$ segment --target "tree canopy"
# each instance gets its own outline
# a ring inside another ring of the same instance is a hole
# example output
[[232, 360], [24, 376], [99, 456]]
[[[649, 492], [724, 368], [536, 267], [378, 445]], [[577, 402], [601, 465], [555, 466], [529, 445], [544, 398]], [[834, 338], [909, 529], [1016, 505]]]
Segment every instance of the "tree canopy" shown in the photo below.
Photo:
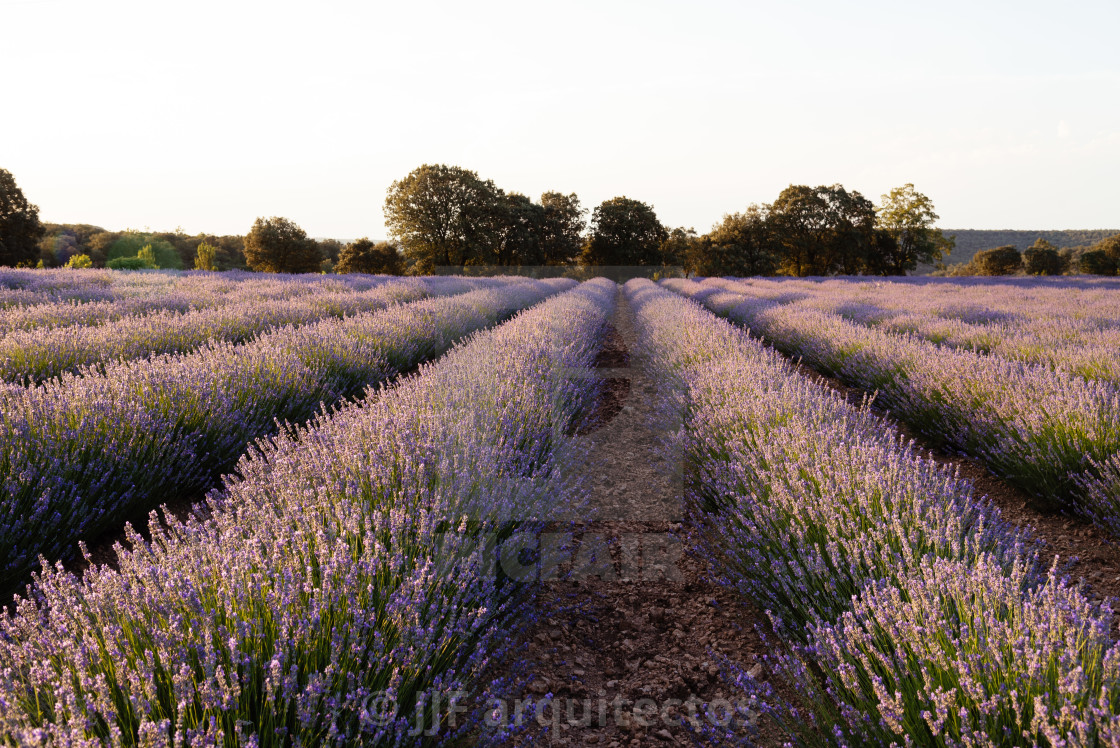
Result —
[[1058, 248], [1045, 239], [1040, 237], [1023, 254], [1023, 266], [1027, 274], [1034, 275], [1058, 275], [1064, 272], [1066, 264], [1065, 260], [1059, 252]]
[[563, 194], [559, 192], [550, 191], [542, 194], [540, 204], [543, 209], [543, 218], [540, 239], [541, 249], [546, 265], [569, 265], [575, 262], [580, 252], [583, 239], [586, 211], [581, 205], [578, 197], [575, 193]]
[[203, 240], [197, 245], [195, 262], [194, 266], [196, 270], [213, 271], [218, 269], [216, 260], [217, 254], [217, 248]]
[[874, 237], [875, 212], [872, 203], [856, 191], [849, 192], [840, 185], [810, 187], [803, 185], [792, 185], [780, 193], [777, 199], [768, 208], [767, 224], [770, 230], [772, 244], [779, 258], [779, 270], [785, 274], [797, 276], [826, 275], [835, 273], [856, 274], [867, 269], [869, 256], [875, 244]]
[[1022, 255], [1015, 247], [1011, 245], [978, 252], [973, 258], [972, 262], [978, 275], [992, 276], [1011, 275], [1022, 269]]
[[709, 233], [691, 240], [679, 261], [688, 272], [700, 275], [769, 275], [818, 276], [838, 274], [894, 275], [913, 270], [919, 262], [934, 262], [952, 247], [952, 238], [946, 238], [932, 224], [937, 218], [931, 201], [908, 184], [883, 196], [883, 205], [878, 209], [859, 193], [837, 184], [828, 186], [789, 185], [771, 204], [751, 205], [744, 212], [727, 214]]
[[1113, 276], [1117, 274], [1118, 265], [1115, 259], [1110, 257], [1109, 253], [1102, 249], [1092, 249], [1085, 252], [1080, 256], [1078, 268], [1082, 273], [1097, 275]]
[[39, 208], [28, 201], [10, 171], [0, 168], [0, 266], [14, 266], [24, 264], [32, 264], [39, 259], [39, 248], [38, 244], [44, 233], [44, 229], [39, 220]]
[[[788, 185], [771, 204], [752, 204], [740, 212], [727, 213], [702, 236], [692, 228], [663, 226], [651, 205], [623, 196], [606, 200], [593, 210], [590, 223], [577, 195], [548, 190], [536, 201], [519, 192], [507, 192], [469, 169], [441, 164], [423, 164], [389, 187], [383, 207], [392, 241], [376, 243], [366, 238], [346, 244], [334, 239], [310, 239], [302, 229], [286, 218], [258, 218], [247, 236], [188, 235], [180, 228], [172, 232], [109, 231], [86, 224], [48, 224], [30, 252], [25, 249], [16, 261], [58, 268], [77, 255], [87, 255], [95, 268], [122, 259], [141, 258], [138, 266], [166, 268], [194, 267], [215, 270], [243, 268], [269, 272], [352, 272], [429, 274], [442, 267], [463, 273], [468, 266], [522, 268], [541, 265], [682, 267], [694, 275], [766, 275], [821, 276], [835, 274], [896, 275], [942, 260], [955, 243], [933, 224], [939, 219], [931, 200], [908, 183], [882, 196], [878, 208], [860, 193], [839, 185]], [[955, 273], [1023, 271], [1036, 274], [1055, 274], [1074, 268], [1115, 273], [1120, 263], [1120, 235], [1098, 232], [1056, 232], [1101, 240], [1095, 246], [1056, 247], [1041, 238], [1016, 262], [1001, 250], [949, 271]], [[10, 174], [0, 169], [8, 194], [18, 193]], [[18, 194], [20, 205], [37, 220], [37, 210]], [[0, 263], [10, 250], [0, 243]]]
[[491, 245], [482, 253], [482, 260], [488, 264], [508, 266], [544, 265], [545, 261], [541, 239], [545, 217], [544, 208], [524, 195], [517, 193], [503, 193], [500, 189], [494, 199]]
[[250, 269], [262, 272], [285, 273], [316, 273], [320, 271], [322, 260], [319, 245], [307, 236], [305, 231], [292, 221], [281, 217], [257, 218], [245, 239], [244, 248], [245, 256]]
[[770, 227], [767, 222], [768, 210], [764, 206], [752, 205], [741, 213], [726, 214], [701, 241], [682, 263], [689, 271], [699, 275], [731, 275], [740, 276], [771, 275], [777, 270], [778, 262]]
[[454, 166], [425, 164], [391, 185], [387, 193], [384, 211], [391, 235], [396, 239], [412, 273], [428, 273], [439, 267], [463, 268], [470, 265], [495, 265], [511, 267], [572, 264], [579, 252], [582, 238], [584, 212], [576, 195], [546, 191], [538, 204], [521, 193], [503, 191], [490, 180], [483, 180], [475, 172]]
[[876, 227], [890, 237], [891, 241], [880, 244], [878, 252], [874, 253], [883, 274], [902, 275], [916, 268], [918, 263], [936, 263], [951, 252], [955, 243], [953, 238], [944, 236], [941, 230], [933, 226], [939, 218], [929, 197], [916, 191], [912, 183], [908, 183], [881, 197], [881, 203], [876, 212]]
[[106, 256], [107, 261], [142, 256], [149, 268], [179, 269], [183, 267], [182, 258], [174, 246], [164, 238], [146, 232], [126, 231], [118, 234], [118, 238], [107, 247]]
[[453, 166], [424, 164], [389, 187], [384, 209], [386, 224], [399, 241], [405, 255], [421, 273], [431, 272], [437, 266], [464, 267], [469, 264], [478, 264], [496, 245], [495, 222], [499, 192], [491, 180], [481, 180], [475, 172]]
[[595, 208], [592, 216], [589, 236], [578, 258], [581, 265], [630, 266], [662, 265], [661, 246], [669, 237], [669, 231], [659, 222], [653, 207], [639, 201], [620, 196], [605, 201]]
[[335, 269], [337, 273], [358, 273], [400, 275], [403, 270], [403, 259], [396, 244], [389, 242], [374, 242], [367, 238], [361, 238], [343, 247], [339, 255], [338, 263]]

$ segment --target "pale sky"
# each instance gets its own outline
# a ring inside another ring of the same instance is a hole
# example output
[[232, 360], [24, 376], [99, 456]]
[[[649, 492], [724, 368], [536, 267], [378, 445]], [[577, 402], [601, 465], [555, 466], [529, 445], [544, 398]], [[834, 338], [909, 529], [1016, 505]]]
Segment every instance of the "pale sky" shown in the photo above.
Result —
[[385, 237], [382, 209], [387, 186], [422, 163], [449, 163], [471, 169], [505, 189], [537, 197], [546, 189], [577, 193], [587, 209], [617, 194], [651, 203], [664, 224], [707, 230], [725, 213], [774, 199], [789, 183], [846, 185], [872, 199], [908, 181], [933, 199], [945, 228], [1120, 228], [1120, 2], [839, 2], [835, 0], [747, 2], [282, 2], [119, 0], [0, 0], [0, 159], [47, 221], [194, 232], [246, 233], [257, 216], [284, 215], [319, 237]]

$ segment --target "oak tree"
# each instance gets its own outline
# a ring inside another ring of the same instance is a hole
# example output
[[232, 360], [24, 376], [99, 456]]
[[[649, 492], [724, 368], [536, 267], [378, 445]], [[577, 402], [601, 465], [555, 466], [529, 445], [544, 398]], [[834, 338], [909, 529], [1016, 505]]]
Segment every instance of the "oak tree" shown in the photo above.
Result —
[[694, 248], [701, 240], [694, 228], [676, 227], [668, 231], [668, 237], [662, 244], [660, 248], [661, 264], [667, 267], [683, 267], [687, 265], [688, 259], [694, 252]]
[[374, 242], [367, 238], [362, 238], [344, 246], [339, 253], [338, 263], [335, 269], [336, 273], [357, 273], [399, 275], [403, 272], [403, 259], [396, 244], [389, 242]]
[[244, 253], [249, 269], [261, 272], [284, 273], [308, 273], [319, 272], [322, 260], [318, 244], [307, 236], [306, 232], [292, 221], [281, 217], [257, 218], [244, 241]]
[[857, 191], [848, 191], [840, 184], [829, 186], [792, 185], [782, 191], [774, 202], [766, 207], [766, 222], [773, 249], [778, 258], [779, 270], [785, 274], [797, 276], [824, 275], [835, 273], [855, 274], [866, 270], [870, 252], [874, 245], [875, 206]]
[[16, 183], [13, 175], [5, 169], [0, 168], [0, 266], [13, 266], [32, 263], [40, 257], [39, 241], [44, 236], [44, 229], [39, 219], [39, 208], [28, 201]]
[[1117, 263], [1105, 250], [1099, 249], [1090, 249], [1082, 254], [1079, 261], [1078, 269], [1082, 273], [1097, 275], [1114, 276], [1117, 274]]
[[500, 189], [493, 207], [493, 243], [482, 253], [482, 259], [489, 264], [520, 267], [530, 265], [544, 265], [545, 261], [541, 240], [544, 231], [545, 211], [542, 206], [532, 202], [527, 196], [517, 193], [504, 194]]
[[971, 262], [977, 275], [994, 276], [1012, 275], [1022, 269], [1022, 254], [1013, 246], [1009, 245], [977, 252]]
[[881, 242], [875, 257], [875, 272], [886, 275], [905, 275], [907, 271], [915, 269], [918, 263], [932, 263], [942, 260], [954, 247], [953, 237], [947, 237], [933, 225], [939, 218], [929, 197], [916, 191], [912, 183], [908, 183], [881, 197], [881, 205], [877, 208], [876, 227], [891, 238], [894, 242]]
[[702, 244], [693, 254], [688, 269], [695, 274], [712, 276], [717, 275], [752, 276], [774, 274], [778, 264], [772, 243], [772, 235], [767, 221], [768, 215], [765, 207], [753, 204], [744, 211], [725, 215], [706, 237], [707, 242]]
[[491, 180], [481, 180], [475, 172], [453, 166], [424, 164], [389, 187], [384, 207], [385, 220], [392, 236], [398, 240], [406, 258], [412, 263], [416, 272], [429, 273], [437, 266], [463, 267], [469, 264], [478, 264], [495, 247], [499, 192]]
[[1061, 275], [1065, 269], [1065, 260], [1060, 254], [1058, 248], [1045, 239], [1040, 237], [1023, 254], [1023, 266], [1027, 274], [1034, 275]]
[[541, 227], [540, 244], [545, 263], [551, 265], [566, 265], [574, 263], [580, 252], [582, 246], [586, 212], [575, 193], [565, 195], [559, 192], [551, 191], [542, 194], [540, 204], [543, 209], [543, 219]]
[[669, 237], [669, 232], [658, 220], [653, 207], [639, 201], [621, 196], [604, 201], [593, 212], [589, 237], [580, 254], [579, 261], [581, 265], [632, 266], [661, 265], [661, 246]]

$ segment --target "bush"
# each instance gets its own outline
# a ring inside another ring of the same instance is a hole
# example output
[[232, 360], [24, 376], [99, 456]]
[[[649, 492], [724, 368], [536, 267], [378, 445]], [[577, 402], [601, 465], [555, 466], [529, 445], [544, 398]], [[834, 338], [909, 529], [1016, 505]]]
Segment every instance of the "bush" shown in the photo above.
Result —
[[972, 264], [977, 275], [994, 276], [1012, 275], [1022, 269], [1022, 254], [1013, 246], [1009, 245], [979, 252], [973, 257]]
[[151, 244], [147, 244], [139, 250], [137, 257], [145, 262], [150, 268], [157, 268], [161, 267], [160, 263], [158, 262], [153, 248]]
[[362, 238], [345, 246], [341, 251], [336, 269], [337, 273], [361, 273], [399, 275], [402, 271], [402, 257], [396, 244], [389, 242], [373, 242], [367, 238]]
[[66, 267], [74, 269], [79, 269], [92, 268], [93, 264], [89, 255], [83, 254], [72, 255], [67, 264]]
[[1103, 251], [1120, 267], [1120, 233], [1102, 240], [1093, 246], [1093, 249]]
[[1045, 248], [1031, 247], [1023, 254], [1023, 262], [1026, 272], [1031, 275], [1061, 275], [1065, 269], [1063, 258], [1055, 248]]
[[268, 218], [258, 218], [244, 241], [244, 253], [249, 268], [257, 272], [286, 273], [321, 273], [322, 256], [317, 242], [307, 236], [305, 231], [290, 220], [279, 217]]
[[107, 263], [107, 267], [111, 269], [124, 270], [135, 270], [154, 269], [154, 265], [140, 256], [133, 257], [124, 257], [111, 260]]
[[182, 269], [182, 260], [178, 253], [170, 243], [163, 239], [144, 233], [131, 231], [125, 232], [107, 248], [107, 260], [137, 257], [148, 246], [154, 260], [154, 267], [173, 269]]
[[[809, 712], [778, 707], [778, 717], [809, 741], [814, 728], [839, 744], [940, 746], [975, 745], [1101, 746], [1118, 744], [1116, 707], [1120, 700], [1120, 646], [1110, 634], [1111, 612], [1060, 579], [1053, 571], [1041, 586], [1028, 585], [1028, 576], [1021, 568], [1009, 574], [987, 559], [966, 563], [928, 557], [899, 587], [885, 582], [867, 586], [836, 622], [815, 626], [813, 644], [774, 658], [777, 671], [800, 690]], [[749, 691], [756, 683], [743, 677]]]
[[1109, 253], [1102, 249], [1094, 249], [1084, 253], [1081, 257], [1079, 266], [1080, 272], [1095, 275], [1113, 276], [1117, 274], [1117, 262]]
[[195, 269], [207, 271], [218, 271], [216, 260], [217, 248], [204, 241], [197, 246], [195, 264]]

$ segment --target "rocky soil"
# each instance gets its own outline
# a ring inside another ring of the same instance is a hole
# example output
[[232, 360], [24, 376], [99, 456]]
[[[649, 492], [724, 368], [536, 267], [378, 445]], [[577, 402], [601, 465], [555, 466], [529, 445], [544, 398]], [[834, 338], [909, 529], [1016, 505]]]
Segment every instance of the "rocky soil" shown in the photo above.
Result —
[[[537, 699], [552, 694], [552, 710], [543, 711], [547, 727], [532, 736], [547, 745], [647, 746], [692, 744], [688, 720], [725, 719], [729, 708], [739, 707], [740, 721], [750, 712], [720, 681], [716, 658], [724, 655], [750, 668], [764, 648], [754, 628], [759, 619], [733, 595], [707, 578], [707, 569], [689, 553], [679, 466], [659, 448], [659, 430], [667, 427], [658, 412], [659, 392], [639, 363], [631, 309], [620, 295], [612, 330], [598, 364], [607, 385], [593, 426], [581, 437], [591, 443], [587, 474], [591, 480], [593, 518], [576, 529], [573, 578], [545, 582], [539, 601], [540, 624], [532, 634], [529, 655], [530, 691]], [[611, 564], [590, 570], [578, 561], [592, 557], [589, 548], [609, 548]], [[763, 724], [763, 745], [778, 745], [773, 728]]]

